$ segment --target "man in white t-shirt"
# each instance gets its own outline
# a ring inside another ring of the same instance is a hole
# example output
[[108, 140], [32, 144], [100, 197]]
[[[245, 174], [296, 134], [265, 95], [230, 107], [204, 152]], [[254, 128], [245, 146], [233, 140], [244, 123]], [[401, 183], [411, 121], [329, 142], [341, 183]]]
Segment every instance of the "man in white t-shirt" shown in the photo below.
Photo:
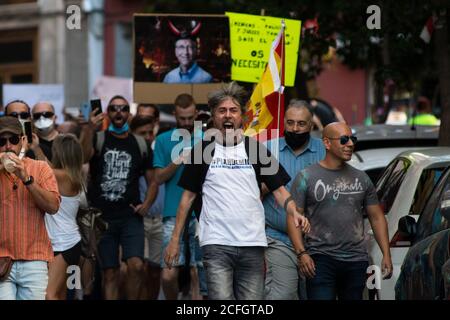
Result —
[[[198, 193], [202, 201], [199, 236], [203, 254], [203, 262], [206, 270], [208, 293], [209, 299], [240, 299], [245, 300], [264, 299], [264, 249], [267, 245], [265, 230], [265, 222], [264, 209], [260, 199], [260, 184], [264, 183], [273, 194], [279, 205], [284, 206], [289, 214], [293, 215], [298, 226], [302, 226], [303, 230], [309, 231], [309, 223], [307, 219], [299, 215], [289, 193], [284, 186], [290, 179], [286, 172], [262, 145], [250, 138], [244, 138], [242, 128], [242, 116], [245, 112], [246, 92], [234, 82], [210, 94], [208, 103], [211, 110], [215, 131], [215, 140], [203, 149], [205, 142], [197, 144], [192, 151], [190, 163], [186, 164], [182, 175], [178, 183], [184, 190], [177, 212], [176, 222], [172, 237], [165, 253], [165, 262], [169, 267], [176, 261], [180, 251], [178, 241], [190, 209]], [[265, 152], [266, 158], [262, 160], [261, 150]], [[205, 141], [208, 136], [208, 131], [205, 135]]]

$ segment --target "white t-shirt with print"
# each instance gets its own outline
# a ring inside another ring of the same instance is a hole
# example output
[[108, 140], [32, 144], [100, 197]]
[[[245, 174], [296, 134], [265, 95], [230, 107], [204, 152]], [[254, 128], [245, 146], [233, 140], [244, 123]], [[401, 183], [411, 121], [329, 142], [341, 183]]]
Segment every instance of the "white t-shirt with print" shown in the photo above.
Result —
[[203, 187], [203, 204], [200, 219], [199, 241], [201, 246], [212, 244], [235, 246], [267, 246], [265, 231], [265, 222], [264, 209], [260, 199], [260, 192], [253, 167], [249, 161], [243, 141], [235, 146], [224, 147], [216, 142], [214, 156], [207, 173]]

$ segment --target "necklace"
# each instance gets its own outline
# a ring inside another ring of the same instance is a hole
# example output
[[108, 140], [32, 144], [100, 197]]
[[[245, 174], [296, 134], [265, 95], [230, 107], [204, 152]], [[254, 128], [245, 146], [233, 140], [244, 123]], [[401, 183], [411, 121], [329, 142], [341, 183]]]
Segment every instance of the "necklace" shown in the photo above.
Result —
[[10, 182], [11, 181], [13, 184], [13, 190], [17, 190], [18, 188], [17, 179], [11, 176], [12, 175], [6, 172], [4, 172], [4, 173]]

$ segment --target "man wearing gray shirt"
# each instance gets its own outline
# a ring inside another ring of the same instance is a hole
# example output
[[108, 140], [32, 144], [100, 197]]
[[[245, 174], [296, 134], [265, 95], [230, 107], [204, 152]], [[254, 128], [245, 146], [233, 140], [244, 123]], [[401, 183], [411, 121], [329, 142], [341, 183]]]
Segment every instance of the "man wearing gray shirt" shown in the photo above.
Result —
[[383, 253], [382, 268], [384, 278], [389, 278], [392, 273], [392, 264], [389, 247], [387, 224], [383, 213], [379, 206], [375, 189], [369, 177], [364, 173], [345, 163], [351, 159], [357, 137], [352, 136], [351, 129], [344, 123], [331, 123], [323, 130], [323, 140], [326, 150], [326, 155], [325, 159], [301, 171], [297, 176], [292, 185], [291, 194], [300, 212], [304, 212], [311, 224], [311, 232], [305, 237], [306, 249], [304, 245], [301, 232], [287, 216], [288, 233], [296, 251], [300, 271], [307, 277], [307, 293], [308, 299], [317, 300], [335, 300], [337, 295], [339, 300], [361, 300], [367, 276], [368, 257], [364, 241], [364, 232], [363, 213], [366, 212], [378, 243]]

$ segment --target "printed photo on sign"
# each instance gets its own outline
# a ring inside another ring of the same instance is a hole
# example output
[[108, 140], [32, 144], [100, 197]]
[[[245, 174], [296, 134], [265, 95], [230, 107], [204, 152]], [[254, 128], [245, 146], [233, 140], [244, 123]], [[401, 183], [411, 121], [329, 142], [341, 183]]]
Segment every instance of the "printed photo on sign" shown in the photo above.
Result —
[[228, 17], [222, 16], [205, 16], [135, 15], [134, 20], [135, 51], [134, 70], [134, 82], [154, 82], [172, 84], [197, 84], [227, 82], [231, 80], [231, 55]]

